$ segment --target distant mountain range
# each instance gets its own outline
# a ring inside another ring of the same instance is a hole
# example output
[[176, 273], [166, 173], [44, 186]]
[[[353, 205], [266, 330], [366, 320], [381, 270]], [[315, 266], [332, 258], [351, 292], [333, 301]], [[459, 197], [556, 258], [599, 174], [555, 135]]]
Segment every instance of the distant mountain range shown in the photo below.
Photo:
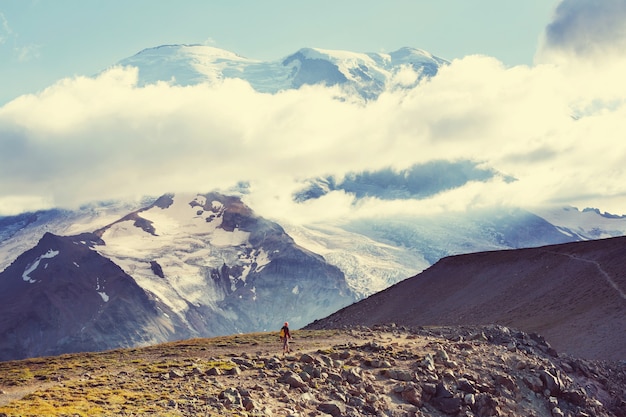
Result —
[[[153, 202], [91, 232], [62, 237], [46, 231], [34, 247], [19, 255], [0, 275], [0, 360], [139, 345], [193, 337], [270, 330], [288, 320], [296, 327], [301, 327], [313, 317], [322, 317], [357, 299], [348, 287], [342, 272], [318, 255], [296, 245], [278, 224], [259, 218], [239, 198], [210, 193], [196, 196], [165, 195]], [[29, 228], [27, 224], [9, 240], [17, 239]]]
[[[602, 215], [596, 211], [565, 209], [551, 215], [564, 221], [559, 225], [524, 210], [494, 211], [462, 216], [443, 215], [429, 218], [388, 218], [355, 221], [342, 225], [312, 225], [287, 228], [259, 217], [237, 197], [211, 193], [166, 195], [131, 210], [128, 205], [93, 205], [74, 212], [57, 210], [0, 218], [0, 266], [0, 335], [0, 360], [147, 344], [192, 337], [271, 330], [288, 319], [296, 329], [423, 270], [450, 254], [518, 248], [602, 237], [624, 230], [625, 218]], [[451, 275], [472, 280], [472, 271], [468, 269]], [[509, 274], [500, 269], [504, 279], [519, 268], [511, 264]]]
[[[397, 87], [405, 88], [413, 86], [424, 77], [434, 76], [447, 61], [422, 50], [413, 48], [403, 48], [391, 53], [361, 53], [313, 48], [304, 48], [280, 60], [268, 62], [246, 58], [225, 50], [213, 47], [200, 45], [165, 45], [154, 48], [149, 48], [119, 62], [118, 65], [138, 67], [139, 71], [139, 86], [161, 81], [183, 86], [204, 83], [214, 83], [225, 79], [234, 78], [246, 80], [257, 92], [274, 93], [283, 90], [300, 88], [304, 85], [322, 84], [328, 86], [340, 86], [350, 92], [355, 93], [364, 99], [373, 99], [387, 89]], [[398, 78], [398, 73], [408, 69], [414, 71], [416, 76], [408, 82], [406, 77]]]

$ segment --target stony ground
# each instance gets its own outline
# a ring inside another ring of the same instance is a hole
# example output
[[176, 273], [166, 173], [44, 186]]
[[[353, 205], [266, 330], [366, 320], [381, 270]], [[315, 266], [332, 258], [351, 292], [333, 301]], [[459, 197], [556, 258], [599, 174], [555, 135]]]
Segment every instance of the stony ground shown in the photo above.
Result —
[[209, 339], [196, 339], [137, 349], [123, 349], [100, 353], [78, 354], [0, 363], [0, 416], [292, 416], [454, 416], [581, 416], [626, 416], [626, 364], [589, 361], [560, 356], [539, 335], [530, 335], [499, 326], [477, 327], [399, 328], [391, 325], [373, 328], [359, 327], [345, 330], [295, 331], [291, 353], [282, 356], [276, 333], [259, 333]]

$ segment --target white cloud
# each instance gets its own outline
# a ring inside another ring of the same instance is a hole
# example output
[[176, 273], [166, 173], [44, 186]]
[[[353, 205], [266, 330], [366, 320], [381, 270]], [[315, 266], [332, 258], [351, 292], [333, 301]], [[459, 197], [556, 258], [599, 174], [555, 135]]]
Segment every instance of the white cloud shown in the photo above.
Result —
[[[494, 58], [470, 55], [443, 68], [436, 77], [409, 90], [393, 90], [366, 105], [337, 100], [338, 90], [311, 86], [272, 95], [258, 93], [242, 80], [227, 80], [218, 85], [176, 86], [163, 83], [137, 88], [137, 70], [116, 67], [95, 78], [80, 77], [62, 80], [39, 94], [22, 96], [0, 108], [0, 213], [15, 212], [16, 200], [28, 199], [27, 209], [39, 198], [49, 204], [70, 206], [93, 200], [130, 197], [174, 191], [207, 191], [230, 186], [242, 180], [251, 182], [251, 193], [247, 198], [253, 208], [266, 217], [313, 220], [399, 212], [423, 213], [494, 205], [534, 205], [552, 203], [592, 206], [617, 213], [626, 213], [626, 143], [621, 136], [626, 129], [626, 93], [619, 59], [610, 60], [592, 73], [550, 63], [507, 68]], [[305, 178], [389, 167], [403, 169], [419, 163], [440, 160], [473, 160], [518, 179], [511, 183], [501, 181], [477, 182], [419, 201], [380, 201], [368, 199], [355, 203], [351, 196], [337, 191], [305, 204], [294, 204], [290, 198]], [[411, 82], [411, 74], [406, 73], [397, 82]]]

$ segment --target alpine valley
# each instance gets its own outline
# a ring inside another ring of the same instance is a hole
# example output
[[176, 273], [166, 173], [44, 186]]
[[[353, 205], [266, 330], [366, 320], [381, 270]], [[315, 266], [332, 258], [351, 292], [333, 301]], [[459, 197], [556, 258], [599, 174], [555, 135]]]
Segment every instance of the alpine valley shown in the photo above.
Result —
[[[531, 209], [503, 207], [425, 216], [390, 216], [380, 212], [373, 218], [345, 219], [340, 222], [296, 225], [260, 217], [246, 201], [246, 186], [228, 191], [200, 190], [196, 193], [173, 193], [143, 198], [140, 202], [120, 201], [95, 202], [75, 210], [55, 209], [0, 218], [0, 360], [139, 346], [189, 338], [275, 330], [287, 319], [293, 328], [300, 328], [427, 269], [439, 260], [452, 255], [535, 247], [626, 235], [626, 218], [590, 209], [559, 207]], [[258, 91], [270, 94], [311, 84], [335, 85], [343, 95], [337, 99], [374, 100], [386, 90], [414, 86], [399, 81], [398, 74], [407, 68], [419, 75], [412, 83], [434, 76], [448, 62], [419, 49], [404, 48], [392, 53], [358, 53], [305, 48], [277, 62], [254, 61], [217, 48], [194, 45], [171, 45], [147, 49], [118, 64], [138, 67], [139, 87], [160, 81], [183, 85], [218, 82], [226, 78], [241, 78]], [[302, 204], [337, 190], [359, 199], [408, 200], [425, 198], [475, 181], [516, 180], [470, 161], [442, 162], [414, 166], [401, 172], [385, 171], [353, 173], [343, 178], [310, 178], [292, 199]]]

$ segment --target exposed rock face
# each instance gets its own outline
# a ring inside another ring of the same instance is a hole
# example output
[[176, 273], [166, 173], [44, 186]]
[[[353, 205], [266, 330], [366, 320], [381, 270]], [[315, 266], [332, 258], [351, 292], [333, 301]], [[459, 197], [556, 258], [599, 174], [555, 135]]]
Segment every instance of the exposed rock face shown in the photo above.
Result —
[[169, 339], [175, 335], [181, 337], [188, 334], [179, 321], [171, 319], [165, 315], [174, 315], [169, 308], [151, 297], [114, 263], [98, 254], [91, 248], [103, 243], [96, 235], [86, 234], [69, 237], [56, 236], [48, 233], [43, 236], [38, 245], [21, 256], [0, 275], [0, 360], [4, 360], [71, 352], [87, 351], [150, 344]]
[[558, 350], [583, 358], [626, 360], [626, 256], [626, 236], [602, 240], [570, 243], [537, 248], [487, 252], [445, 258], [415, 277], [410, 278], [307, 326], [312, 329], [335, 328], [345, 325], [371, 325], [389, 323], [404, 325], [468, 325], [497, 323], [521, 329], [526, 332], [542, 334]]

